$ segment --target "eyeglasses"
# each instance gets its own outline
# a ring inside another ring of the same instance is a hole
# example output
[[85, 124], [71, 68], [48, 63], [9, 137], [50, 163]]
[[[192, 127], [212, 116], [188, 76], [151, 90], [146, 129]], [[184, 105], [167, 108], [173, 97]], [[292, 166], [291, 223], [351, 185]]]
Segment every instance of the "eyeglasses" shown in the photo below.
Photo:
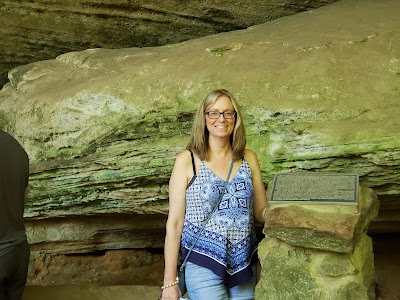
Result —
[[207, 116], [211, 119], [218, 119], [222, 114], [225, 119], [232, 119], [236, 116], [236, 112], [234, 111], [227, 111], [223, 112], [213, 111], [207, 111], [209, 112], [204, 112], [204, 114], [209, 115]]

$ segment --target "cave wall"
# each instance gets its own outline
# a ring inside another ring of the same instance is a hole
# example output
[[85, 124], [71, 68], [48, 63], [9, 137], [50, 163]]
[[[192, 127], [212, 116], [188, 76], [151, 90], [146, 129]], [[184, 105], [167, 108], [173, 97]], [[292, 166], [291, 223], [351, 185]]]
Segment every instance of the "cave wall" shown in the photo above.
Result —
[[32, 1], [3, 0], [0, 5], [0, 86], [4, 85], [7, 81], [7, 72], [14, 67], [41, 60], [52, 59], [61, 54], [72, 51], [84, 50], [90, 48], [120, 48], [156, 46], [175, 43], [220, 32], [243, 29], [256, 24], [260, 24], [284, 16], [316, 8], [334, 2], [335, 0], [263, 0], [209, 1], [204, 0], [194, 1], [165, 0], [161, 1], [124, 1], [64, 0], [48, 1], [44, 0]]

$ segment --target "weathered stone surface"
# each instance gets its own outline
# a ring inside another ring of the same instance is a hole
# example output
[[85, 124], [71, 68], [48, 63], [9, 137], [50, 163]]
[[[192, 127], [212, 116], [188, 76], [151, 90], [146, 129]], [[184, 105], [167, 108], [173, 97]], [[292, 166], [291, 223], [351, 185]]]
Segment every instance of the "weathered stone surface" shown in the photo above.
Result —
[[[274, 239], [270, 239], [268, 244], [264, 238], [259, 247], [259, 255], [262, 267], [261, 276], [262, 280], [258, 281], [255, 298], [260, 300], [265, 299], [296, 299], [296, 295], [304, 295], [304, 299], [317, 299], [319, 293], [315, 291], [317, 285], [315, 281], [311, 276], [308, 269], [310, 262], [310, 255], [304, 251], [300, 250]], [[292, 288], [288, 289], [289, 285]]]
[[163, 248], [165, 230], [166, 216], [161, 216], [129, 215], [118, 215], [108, 214], [103, 216], [96, 216], [92, 217], [83, 215], [78, 218], [55, 218], [31, 221], [27, 221], [27, 233], [29, 242], [33, 251], [44, 251], [47, 253], [64, 254], [94, 252], [106, 249], [128, 249]]
[[[376, 231], [394, 232], [400, 229], [399, 181], [400, 167], [399, 99], [400, 87], [400, 21], [398, 17], [400, 3], [395, 0], [369, 1], [346, 0], [329, 6], [240, 31], [219, 34], [169, 46], [113, 50], [97, 49], [63, 54], [56, 59], [18, 67], [10, 72], [10, 82], [0, 91], [0, 127], [14, 134], [26, 148], [31, 158], [30, 200], [26, 210], [26, 219], [33, 225], [40, 220], [54, 221], [53, 229], [63, 220], [78, 220], [83, 216], [134, 216], [139, 215], [165, 217], [167, 210], [167, 187], [174, 156], [186, 145], [194, 112], [200, 100], [211, 89], [224, 87], [236, 94], [242, 106], [247, 129], [248, 146], [258, 154], [265, 184], [278, 172], [293, 169], [327, 172], [343, 172], [360, 174], [363, 183], [375, 190], [382, 205], [377, 219], [370, 227]], [[107, 232], [108, 226], [106, 221], [104, 226], [77, 232], [73, 248], [77, 253], [86, 251], [83, 240], [89, 236], [88, 245], [97, 232]], [[39, 242], [34, 247], [39, 251], [44, 236], [52, 245], [45, 250], [67, 249], [68, 243], [57, 242], [53, 232], [31, 236]], [[112, 240], [88, 248], [107, 249], [112, 245], [133, 245], [118, 234], [112, 234]], [[160, 223], [160, 241], [164, 230]], [[65, 240], [72, 239], [64, 234]]]
[[115, 0], [111, 1], [79, 0], [32, 1], [22, 0], [2, 0], [0, 8], [0, 85], [5, 84], [7, 72], [14, 67], [45, 59], [52, 59], [63, 53], [91, 48], [121, 48], [165, 45], [221, 32], [243, 29], [256, 24], [260, 24], [280, 17], [319, 7], [334, 2], [335, 0], [266, 0], [208, 1], [203, 0], [191, 1], [165, 0], [161, 1], [131, 1]]
[[121, 249], [117, 250], [98, 251], [90, 255], [76, 254], [70, 254], [66, 255], [33, 251], [31, 258], [31, 265], [28, 274], [28, 279], [29, 285], [54, 285], [58, 286], [69, 285], [85, 285], [89, 284], [98, 285], [134, 285], [161, 286], [162, 282], [162, 274], [164, 263], [162, 253], [152, 253], [143, 249]]
[[[359, 193], [358, 205], [316, 204], [287, 204], [283, 203], [275, 204], [270, 203], [266, 211], [265, 216], [266, 220], [264, 228], [264, 232], [267, 236], [279, 238], [289, 244], [306, 248], [310, 248], [338, 252], [353, 252], [355, 243], [361, 232], [365, 232], [368, 228], [369, 223], [378, 216], [379, 203], [375, 193], [370, 189], [364, 186], [360, 186]], [[290, 185], [286, 188], [290, 189]]]
[[329, 276], [332, 277], [336, 277], [354, 274], [356, 270], [354, 266], [349, 259], [343, 259], [340, 255], [332, 253], [326, 255], [322, 260], [317, 271], [318, 274], [325, 277]]
[[372, 239], [362, 232], [353, 253], [338, 253], [326, 251], [321, 251], [292, 246], [275, 238], [265, 238], [259, 245], [259, 256], [262, 267], [261, 278], [257, 285], [255, 298], [259, 300], [275, 300], [282, 299], [289, 300], [293, 299], [302, 300], [334, 300], [364, 300], [375, 299], [373, 289], [374, 269], [372, 245]]

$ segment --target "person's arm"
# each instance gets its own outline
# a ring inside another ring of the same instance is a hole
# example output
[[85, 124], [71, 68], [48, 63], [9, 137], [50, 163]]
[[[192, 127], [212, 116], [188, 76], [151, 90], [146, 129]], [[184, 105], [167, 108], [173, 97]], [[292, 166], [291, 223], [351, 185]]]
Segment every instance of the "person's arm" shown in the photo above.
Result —
[[245, 158], [249, 165], [252, 173], [252, 180], [254, 191], [254, 216], [259, 223], [263, 224], [265, 221], [264, 216], [265, 210], [267, 206], [267, 200], [265, 187], [263, 182], [260, 168], [258, 160], [254, 152], [250, 150], [246, 149], [245, 152]]
[[[164, 286], [172, 283], [176, 281], [177, 273], [177, 267], [179, 255], [180, 243], [184, 220], [186, 205], [186, 188], [189, 180], [192, 176], [191, 168], [190, 151], [184, 151], [177, 156], [173, 170], [170, 178], [169, 187], [169, 212], [166, 227], [166, 233], [164, 249], [165, 268], [164, 271]], [[178, 299], [180, 292], [178, 285], [174, 285], [163, 290], [162, 294], [164, 298]]]

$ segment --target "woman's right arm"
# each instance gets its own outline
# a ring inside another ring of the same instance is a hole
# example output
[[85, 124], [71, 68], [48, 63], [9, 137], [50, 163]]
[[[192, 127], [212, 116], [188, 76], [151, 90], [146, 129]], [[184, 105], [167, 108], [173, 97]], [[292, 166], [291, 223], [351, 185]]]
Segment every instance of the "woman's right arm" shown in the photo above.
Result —
[[[164, 249], [165, 268], [164, 271], [164, 286], [175, 282], [177, 275], [177, 266], [179, 257], [180, 243], [184, 220], [186, 204], [186, 188], [189, 181], [193, 174], [191, 164], [190, 152], [186, 150], [179, 154], [176, 159], [169, 183], [169, 208], [168, 219], [166, 225], [166, 233]], [[178, 285], [174, 285], [163, 290], [162, 294], [163, 298], [179, 299], [180, 291]]]

